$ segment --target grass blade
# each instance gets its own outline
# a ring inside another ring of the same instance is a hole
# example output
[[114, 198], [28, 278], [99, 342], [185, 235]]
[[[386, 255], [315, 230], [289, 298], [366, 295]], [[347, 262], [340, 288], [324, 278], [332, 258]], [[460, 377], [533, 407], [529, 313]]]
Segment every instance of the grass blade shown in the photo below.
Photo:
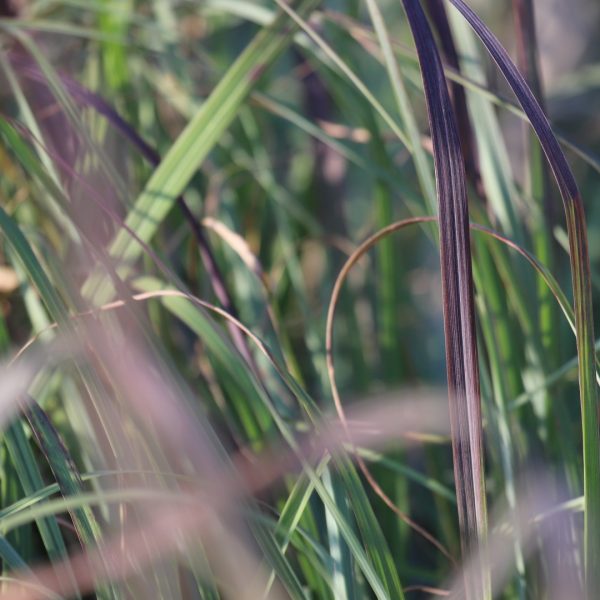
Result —
[[560, 190], [565, 210], [569, 239], [579, 362], [579, 376], [583, 439], [585, 513], [584, 522], [584, 546], [587, 596], [594, 599], [600, 592], [600, 482], [600, 469], [598, 403], [595, 373], [594, 333], [589, 253], [584, 209], [577, 185], [570, 168], [545, 115], [526, 82], [498, 40], [476, 14], [461, 0], [450, 0], [470, 24], [488, 50], [512, 88], [537, 135], [548, 160]]
[[[290, 28], [286, 16], [280, 13], [268, 28], [261, 30], [222, 78], [210, 96], [170, 149], [148, 182], [145, 189], [136, 201], [126, 220], [127, 227], [135, 232], [143, 242], [148, 242], [189, 182], [193, 175], [236, 116], [241, 105], [246, 99], [264, 72], [287, 45], [292, 42], [294, 27]], [[142, 254], [142, 248], [136, 240], [132, 239], [127, 230], [122, 229], [115, 238], [110, 249], [112, 257], [119, 261], [130, 264]], [[90, 277], [84, 288], [84, 294], [94, 298], [98, 302], [106, 301], [112, 294], [112, 286], [102, 276]], [[297, 8], [304, 15], [312, 6], [315, 0], [302, 0]]]
[[[12, 461], [19, 475], [21, 484], [26, 495], [33, 495], [44, 488], [44, 483], [32, 450], [29, 444], [21, 421], [17, 421], [4, 433], [5, 441]], [[55, 519], [51, 517], [37, 520], [39, 531], [51, 561], [57, 562], [67, 555], [66, 546], [57, 523]]]
[[[478, 184], [479, 176], [473, 145], [473, 136], [467, 106], [465, 90], [459, 83], [453, 82], [450, 88], [458, 129], [461, 139], [461, 145], [465, 162], [466, 174], [474, 184]], [[447, 64], [458, 73], [461, 73], [458, 55], [447, 16], [443, 0], [426, 0], [426, 7], [434, 26], [437, 31], [442, 51]]]
[[[51, 467], [63, 496], [77, 495], [83, 491], [80, 475], [66, 447], [46, 414], [34, 399], [30, 398], [25, 414], [37, 440]], [[85, 507], [72, 513], [73, 522], [83, 545], [96, 544], [100, 538], [100, 531], [95, 517], [89, 508]]]
[[[447, 370], [449, 392], [455, 479], [464, 554], [479, 553], [486, 534], [487, 523], [484, 479], [481, 410], [475, 327], [474, 298], [465, 174], [459, 138], [454, 116], [449, 108], [451, 104], [441, 61], [426, 17], [418, 1], [402, 0], [413, 35], [420, 63], [431, 130], [436, 171], [440, 232], [440, 249], [442, 277]], [[487, 598], [491, 596], [489, 576], [483, 561], [478, 576], [466, 582], [468, 598]]]

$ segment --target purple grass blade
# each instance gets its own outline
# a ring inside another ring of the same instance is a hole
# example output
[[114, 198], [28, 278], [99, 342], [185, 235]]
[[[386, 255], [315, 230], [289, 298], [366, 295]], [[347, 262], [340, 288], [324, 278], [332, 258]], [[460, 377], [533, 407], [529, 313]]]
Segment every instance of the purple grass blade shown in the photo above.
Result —
[[600, 444], [597, 388], [595, 378], [595, 358], [590, 266], [584, 208], [575, 179], [546, 116], [526, 82], [496, 37], [463, 0], [449, 0], [461, 13], [482, 41], [507, 80], [538, 136], [560, 190], [565, 210], [569, 239], [576, 326], [583, 439], [584, 485], [584, 541], [586, 592], [589, 599], [600, 597]]
[[[475, 152], [473, 136], [467, 105], [465, 88], [455, 81], [449, 84], [460, 138], [467, 177], [480, 190], [481, 184]], [[425, 0], [425, 5], [434, 27], [437, 32], [443, 55], [448, 66], [457, 72], [461, 73], [458, 53], [454, 41], [443, 0]]]
[[[486, 534], [486, 505], [484, 483], [481, 409], [475, 325], [474, 299], [465, 170], [457, 128], [441, 61], [430, 27], [418, 0], [402, 0], [414, 38], [421, 69], [432, 137], [438, 201], [447, 370], [455, 479], [463, 554], [480, 557]], [[467, 598], [474, 600], [488, 599], [491, 595], [489, 579], [483, 561], [477, 575], [465, 581]]]

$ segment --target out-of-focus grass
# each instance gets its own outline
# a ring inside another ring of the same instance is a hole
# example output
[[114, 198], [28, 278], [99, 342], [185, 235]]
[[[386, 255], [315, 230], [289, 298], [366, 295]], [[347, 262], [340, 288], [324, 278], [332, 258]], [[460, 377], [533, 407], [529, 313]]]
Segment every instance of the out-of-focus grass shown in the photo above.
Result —
[[[581, 134], [576, 116], [556, 127], [580, 186], [588, 217], [592, 274], [586, 273], [586, 233], [580, 207], [567, 196], [567, 228], [558, 217], [556, 194], [536, 139], [506, 136], [505, 117], [534, 120], [564, 192], [571, 182], [543, 121], [518, 79], [512, 80], [523, 111], [489, 75], [490, 59], [458, 11], [435, 0], [422, 4], [437, 15], [431, 20], [448, 79], [466, 90], [466, 104], [457, 108], [462, 150], [452, 142], [453, 103], [462, 102], [455, 86], [441, 104], [431, 95], [441, 84], [428, 79], [429, 128], [421, 75], [432, 77], [431, 43], [421, 21], [412, 30], [423, 37], [417, 53], [401, 3], [219, 0], [205, 2], [32, 0], [1, 18], [0, 197], [0, 339], [4, 371], [0, 397], [0, 526], [1, 592], [8, 597], [85, 597], [397, 599], [448, 593], [467, 581], [469, 598], [487, 595], [487, 575], [475, 594], [472, 585], [489, 561], [493, 592], [502, 599], [597, 597], [599, 571], [597, 409], [590, 282], [597, 284], [598, 212], [586, 201], [598, 193], [599, 177], [594, 136]], [[475, 339], [466, 325], [445, 341], [436, 214], [441, 201], [443, 261], [458, 290], [446, 286], [447, 319], [468, 305], [469, 269], [447, 253], [456, 210], [444, 204], [443, 186], [450, 172], [452, 203], [465, 184], [471, 223], [478, 363], [467, 364]], [[529, 1], [513, 2], [518, 64], [543, 106], [554, 106], [539, 83]], [[429, 402], [445, 394], [447, 342], [451, 384], [464, 377], [474, 391], [479, 367], [482, 419], [478, 420], [475, 392], [465, 413], [455, 386], [452, 434], [445, 404]], [[326, 339], [327, 310], [335, 285], [335, 336]], [[568, 228], [573, 258], [563, 249]], [[483, 454], [479, 451], [477, 427], [483, 427]], [[414, 18], [417, 0], [405, 1]], [[362, 248], [359, 243], [387, 225]]]

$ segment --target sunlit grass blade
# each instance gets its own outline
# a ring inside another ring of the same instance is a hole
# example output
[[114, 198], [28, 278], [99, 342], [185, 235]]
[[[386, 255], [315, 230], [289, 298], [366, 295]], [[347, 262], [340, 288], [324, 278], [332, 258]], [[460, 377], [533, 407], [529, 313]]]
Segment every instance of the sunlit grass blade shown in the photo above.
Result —
[[[292, 41], [293, 29], [288, 27], [288, 16], [280, 14], [270, 26], [260, 31], [222, 78], [195, 117], [180, 135], [146, 185], [145, 190], [137, 200], [126, 221], [127, 226], [144, 242], [148, 242], [189, 182], [193, 175], [236, 116], [240, 106], [244, 102], [263, 74], [279, 54]], [[142, 248], [125, 229], [118, 233], [111, 246], [110, 253], [117, 261], [130, 264], [142, 255]], [[89, 279], [83, 292], [99, 302], [109, 298], [112, 293], [110, 284], [102, 277]], [[298, 6], [299, 13], [306, 14], [314, 4], [314, 0], [303, 0]]]

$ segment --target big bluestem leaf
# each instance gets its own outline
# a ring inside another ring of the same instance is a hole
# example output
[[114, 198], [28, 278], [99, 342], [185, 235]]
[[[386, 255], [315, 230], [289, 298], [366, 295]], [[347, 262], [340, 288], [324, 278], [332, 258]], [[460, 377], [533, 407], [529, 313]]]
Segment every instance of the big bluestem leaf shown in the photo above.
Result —
[[[465, 88], [457, 82], [451, 82], [450, 89], [460, 138], [467, 176], [477, 185], [479, 178], [473, 144], [473, 138], [467, 106]], [[460, 73], [460, 67], [458, 54], [448, 20], [443, 0], [426, 0], [426, 7], [434, 27], [437, 32], [443, 55], [448, 66]]]
[[[477, 553], [486, 531], [486, 507], [483, 469], [481, 412], [475, 324], [468, 212], [464, 165], [458, 133], [441, 61], [431, 30], [418, 0], [402, 0], [414, 38], [421, 69], [432, 137], [439, 211], [440, 245], [447, 369], [455, 478], [463, 553]], [[466, 581], [468, 598], [487, 598], [489, 594], [489, 581], [484, 569], [480, 569], [476, 580]]]
[[589, 256], [584, 208], [575, 179], [559, 144], [544, 113], [525, 80], [495, 36], [463, 0], [450, 0], [469, 23], [484, 44], [510, 85], [537, 135], [557, 182], [564, 204], [569, 240], [575, 310], [583, 439], [585, 516], [584, 529], [586, 584], [588, 598], [597, 598], [600, 591], [600, 448], [598, 428], [598, 403], [595, 379], [593, 318]]

